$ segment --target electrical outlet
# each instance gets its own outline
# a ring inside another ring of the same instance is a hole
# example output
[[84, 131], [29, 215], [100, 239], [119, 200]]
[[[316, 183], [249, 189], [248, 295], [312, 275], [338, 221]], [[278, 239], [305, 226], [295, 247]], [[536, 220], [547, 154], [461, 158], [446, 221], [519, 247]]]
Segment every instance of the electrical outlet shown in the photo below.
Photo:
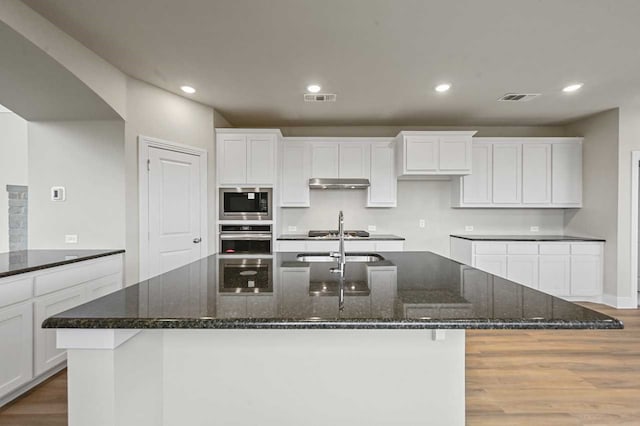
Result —
[[76, 234], [69, 234], [65, 235], [65, 243], [73, 244], [77, 244], [78, 242], [78, 235]]
[[531, 226], [530, 228], [530, 232], [539, 232], [539, 226]]
[[420, 219], [419, 222], [419, 227], [421, 228], [425, 228], [426, 224], [426, 223], [425, 219]]
[[288, 226], [288, 232], [295, 232], [297, 231], [297, 227], [295, 226]]
[[376, 230], [376, 226], [374, 225], [368, 225], [368, 231], [373, 232], [377, 231]]
[[465, 230], [466, 232], [470, 232], [474, 231], [474, 226], [471, 226], [467, 225], [466, 227], [465, 225]]

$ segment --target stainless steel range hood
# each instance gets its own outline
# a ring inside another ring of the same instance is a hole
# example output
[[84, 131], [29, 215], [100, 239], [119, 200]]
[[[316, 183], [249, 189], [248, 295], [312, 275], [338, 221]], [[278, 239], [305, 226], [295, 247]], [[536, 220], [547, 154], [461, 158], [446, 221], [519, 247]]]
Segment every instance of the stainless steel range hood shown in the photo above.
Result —
[[309, 185], [310, 189], [365, 189], [369, 187], [370, 183], [368, 179], [348, 178], [311, 178], [309, 181]]

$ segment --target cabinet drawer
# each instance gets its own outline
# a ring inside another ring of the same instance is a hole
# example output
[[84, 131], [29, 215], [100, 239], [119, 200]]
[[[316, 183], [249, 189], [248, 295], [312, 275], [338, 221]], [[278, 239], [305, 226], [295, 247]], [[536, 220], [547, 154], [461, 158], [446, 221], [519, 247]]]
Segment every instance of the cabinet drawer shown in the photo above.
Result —
[[35, 277], [35, 297], [74, 286], [89, 281], [122, 271], [122, 260], [121, 256], [111, 256], [106, 258], [93, 261], [80, 262], [69, 266], [65, 266], [58, 270]]
[[503, 243], [475, 243], [475, 254], [482, 255], [503, 254], [507, 254], [507, 244]]
[[603, 245], [599, 244], [575, 243], [571, 245], [571, 255], [593, 255], [598, 256], [602, 254], [602, 246]]
[[306, 247], [306, 241], [279, 241], [277, 244], [277, 252], [304, 252]]
[[345, 241], [345, 251], [350, 252], [370, 252], [376, 250], [376, 246], [375, 242], [371, 241]]
[[376, 241], [375, 244], [375, 250], [385, 252], [396, 252], [404, 250], [404, 241]]
[[6, 306], [31, 298], [33, 294], [33, 277], [25, 278], [18, 278], [12, 277], [10, 278], [0, 279], [0, 308]]
[[566, 255], [570, 254], [570, 244], [552, 244], [546, 243], [539, 245], [539, 253], [542, 255], [551, 255], [555, 254], [562, 255]]
[[508, 244], [507, 251], [508, 254], [527, 255], [538, 255], [538, 243], [512, 243]]
[[311, 252], [326, 252], [337, 251], [339, 247], [339, 241], [306, 241], [306, 250], [304, 251]]

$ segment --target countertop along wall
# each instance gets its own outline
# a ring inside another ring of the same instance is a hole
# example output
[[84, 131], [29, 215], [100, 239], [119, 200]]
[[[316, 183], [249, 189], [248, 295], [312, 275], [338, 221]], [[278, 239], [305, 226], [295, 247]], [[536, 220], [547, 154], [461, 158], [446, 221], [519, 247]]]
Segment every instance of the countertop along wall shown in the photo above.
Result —
[[[367, 229], [367, 225], [376, 225], [376, 233], [389, 233], [406, 237], [405, 250], [430, 250], [448, 257], [449, 251], [449, 233], [466, 233], [465, 225], [474, 226], [474, 234], [528, 234], [530, 226], [539, 226], [541, 234], [562, 234], [564, 230], [564, 210], [558, 209], [451, 209], [451, 181], [433, 181], [398, 181], [398, 208], [366, 208], [366, 190], [310, 190], [311, 208], [280, 208], [279, 234], [288, 233], [288, 226], [297, 226], [296, 233], [303, 233], [311, 229], [336, 229], [338, 211], [342, 209], [345, 214], [345, 229]], [[477, 136], [485, 137], [518, 136], [526, 137], [543, 136], [567, 136], [563, 127], [494, 127], [472, 126], [465, 127], [369, 126], [354, 127], [299, 127], [281, 128], [284, 136], [368, 136], [393, 137], [401, 130], [478, 130]], [[426, 219], [426, 228], [419, 228], [419, 219]]]

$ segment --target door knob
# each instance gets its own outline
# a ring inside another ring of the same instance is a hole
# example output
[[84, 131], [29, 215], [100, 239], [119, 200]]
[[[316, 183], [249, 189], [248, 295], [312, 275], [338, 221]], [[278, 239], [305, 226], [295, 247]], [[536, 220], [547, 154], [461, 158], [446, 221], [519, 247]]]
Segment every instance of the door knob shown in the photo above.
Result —
[[199, 236], [198, 238], [194, 238], [193, 241], [194, 244], [197, 244], [201, 242], [202, 240]]

